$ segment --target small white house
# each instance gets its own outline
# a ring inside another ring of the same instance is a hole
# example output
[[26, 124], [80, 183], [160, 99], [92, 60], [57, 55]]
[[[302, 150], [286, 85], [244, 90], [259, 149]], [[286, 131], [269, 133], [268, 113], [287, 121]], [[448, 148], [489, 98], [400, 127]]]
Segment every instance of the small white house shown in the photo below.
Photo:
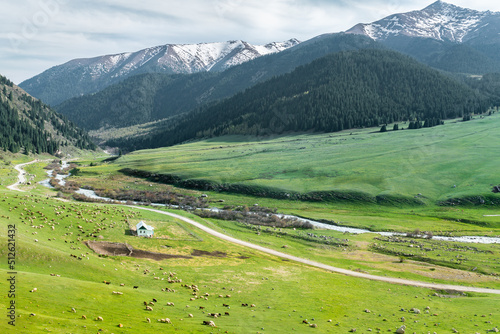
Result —
[[153, 236], [154, 232], [154, 228], [146, 224], [142, 221], [140, 221], [136, 226], [137, 236], [143, 237], [147, 237], [151, 238]]

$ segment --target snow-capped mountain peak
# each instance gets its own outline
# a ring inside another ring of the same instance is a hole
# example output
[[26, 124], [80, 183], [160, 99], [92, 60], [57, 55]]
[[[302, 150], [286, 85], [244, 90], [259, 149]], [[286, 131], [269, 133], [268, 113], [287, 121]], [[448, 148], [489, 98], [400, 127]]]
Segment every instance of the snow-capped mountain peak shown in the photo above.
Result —
[[43, 96], [46, 102], [55, 105], [68, 98], [84, 94], [93, 93], [133, 75], [145, 73], [188, 74], [206, 71], [221, 71], [262, 56], [282, 51], [301, 43], [296, 39], [291, 39], [283, 42], [275, 42], [262, 45], [255, 45], [239, 40], [225, 42], [190, 44], [169, 44], [157, 46], [133, 52], [128, 52], [91, 58], [74, 59], [64, 64], [53, 67], [38, 75], [19, 84], [27, 91], [36, 93], [43, 90], [52, 82], [65, 80], [72, 83], [71, 92], [61, 97], [54, 98]]
[[497, 25], [500, 21], [500, 13], [496, 13], [488, 11], [484, 12], [464, 8], [441, 1], [437, 1], [423, 9], [406, 13], [395, 14], [378, 21], [368, 24], [358, 24], [345, 33], [362, 34], [368, 36], [373, 39], [382, 41], [395, 36], [401, 35], [413, 37], [418, 37], [431, 38], [443, 41], [448, 41], [460, 43], [472, 38], [477, 37], [478, 33], [482, 28], [485, 28], [494, 21]]

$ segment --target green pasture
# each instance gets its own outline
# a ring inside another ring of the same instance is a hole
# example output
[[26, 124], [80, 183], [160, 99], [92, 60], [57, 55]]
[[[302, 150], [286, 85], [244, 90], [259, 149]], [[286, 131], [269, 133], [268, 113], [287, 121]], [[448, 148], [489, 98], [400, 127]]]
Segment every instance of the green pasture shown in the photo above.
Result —
[[[7, 296], [7, 224], [16, 224], [16, 328], [8, 325], [6, 317], [0, 324], [0, 331], [18, 333], [156, 333], [160, 332], [173, 333], [289, 333], [294, 332], [347, 333], [356, 327], [357, 332], [394, 332], [404, 323], [409, 331], [451, 333], [454, 328], [461, 332], [485, 332], [499, 325], [498, 295], [460, 294], [375, 282], [334, 274], [270, 256], [219, 240], [180, 221], [158, 214], [121, 206], [67, 202], [34, 194], [5, 191], [0, 202], [0, 216], [2, 220], [0, 258], [0, 273], [5, 279], [0, 280], [0, 289], [4, 291], [0, 306], [5, 310], [10, 300]], [[127, 243], [135, 248], [170, 254], [191, 256], [194, 250], [222, 253], [226, 256], [196, 256], [158, 261], [125, 257], [99, 256], [84, 245], [85, 240], [107, 241]], [[134, 237], [127, 233], [129, 224], [143, 219], [159, 228], [168, 239], [147, 239]], [[321, 244], [283, 239], [269, 233], [262, 233], [260, 243], [270, 246], [286, 243], [293, 249], [302, 247], [304, 251], [313, 248], [326, 252]], [[244, 239], [255, 239], [256, 231], [237, 224], [194, 219]], [[198, 298], [183, 284], [199, 286]], [[147, 311], [143, 302], [149, 302], [157, 299], [152, 311]], [[183, 282], [167, 283], [170, 273]], [[212, 329], [202, 323], [213, 319], [217, 327]], [[160, 318], [170, 318], [173, 324], [158, 323]], [[218, 319], [209, 317], [208, 312], [223, 314]], [[307, 319], [310, 324], [318, 324], [316, 329], [302, 322]], [[413, 308], [419, 308], [420, 314], [409, 312]], [[168, 287], [176, 292], [161, 291]], [[362, 237], [357, 242], [368, 241]], [[104, 321], [94, 320], [100, 316]]]
[[308, 134], [278, 137], [273, 139], [236, 136], [218, 138], [160, 149], [133, 152], [122, 157], [115, 162], [122, 168], [129, 168], [179, 176], [183, 179], [200, 179], [223, 183], [234, 183], [275, 188], [285, 191], [304, 193], [316, 191], [329, 191], [366, 194], [372, 196], [388, 196], [420, 199], [423, 203], [433, 203], [451, 198], [491, 195], [492, 186], [499, 183], [500, 177], [497, 166], [500, 162], [500, 152], [497, 144], [500, 138], [500, 115], [494, 114], [467, 122], [451, 121], [445, 125], [427, 129], [391, 131], [382, 134], [375, 129], [368, 129], [328, 134]]

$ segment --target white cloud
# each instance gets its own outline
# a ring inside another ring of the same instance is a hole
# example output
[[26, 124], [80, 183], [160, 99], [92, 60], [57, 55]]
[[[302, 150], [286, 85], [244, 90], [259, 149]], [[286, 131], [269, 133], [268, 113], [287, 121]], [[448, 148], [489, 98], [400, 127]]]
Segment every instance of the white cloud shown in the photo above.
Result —
[[[332, 0], [187, 0], [179, 1], [141, 0], [90, 0], [82, 1], [60, 0], [19, 0], [3, 2], [0, 17], [0, 74], [7, 76], [16, 83], [33, 76], [48, 68], [76, 58], [88, 57], [137, 50], [148, 47], [170, 43], [189, 43], [212, 42], [239, 39], [258, 44], [295, 38], [305, 40], [324, 33], [343, 31], [360, 22], [372, 22], [394, 13], [425, 8], [431, 2], [420, 0]], [[480, 10], [500, 11], [500, 3], [480, 0], [468, 5], [465, 0], [452, 0], [455, 4]]]

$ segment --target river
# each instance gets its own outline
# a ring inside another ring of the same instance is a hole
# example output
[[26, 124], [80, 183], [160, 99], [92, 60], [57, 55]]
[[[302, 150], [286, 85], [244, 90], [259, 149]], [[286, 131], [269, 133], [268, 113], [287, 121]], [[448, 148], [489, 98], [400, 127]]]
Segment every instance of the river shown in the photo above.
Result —
[[[280, 217], [284, 216], [285, 218], [294, 219], [303, 222], [308, 222], [316, 228], [321, 229], [333, 230], [344, 233], [358, 234], [369, 233], [378, 234], [384, 236], [402, 236], [406, 235], [405, 233], [391, 232], [377, 232], [364, 229], [328, 224], [323, 223], [313, 220], [290, 215], [279, 215]], [[447, 236], [438, 236], [434, 235], [431, 239], [452, 242], [476, 243], [485, 244], [500, 244], [500, 237], [476, 236], [461, 236], [457, 237]], [[98, 196], [93, 190], [79, 188], [76, 192], [77, 193], [92, 199], [114, 202], [119, 202], [124, 204], [128, 201], [117, 201], [110, 198], [102, 197]], [[70, 172], [66, 175], [57, 174], [55, 178], [56, 178], [61, 186], [65, 184], [65, 179], [71, 175]], [[55, 188], [50, 185], [50, 178], [39, 182], [39, 184], [51, 188]], [[167, 207], [178, 209], [178, 206], [169, 206], [165, 204], [155, 203], [151, 203], [150, 206], [158, 206]], [[61, 169], [69, 168], [69, 163], [63, 161]], [[47, 175], [51, 178], [53, 170], [48, 170]], [[223, 210], [216, 208], [212, 208], [208, 210], [221, 211]], [[142, 203], [131, 202], [136, 205], [140, 205]]]

